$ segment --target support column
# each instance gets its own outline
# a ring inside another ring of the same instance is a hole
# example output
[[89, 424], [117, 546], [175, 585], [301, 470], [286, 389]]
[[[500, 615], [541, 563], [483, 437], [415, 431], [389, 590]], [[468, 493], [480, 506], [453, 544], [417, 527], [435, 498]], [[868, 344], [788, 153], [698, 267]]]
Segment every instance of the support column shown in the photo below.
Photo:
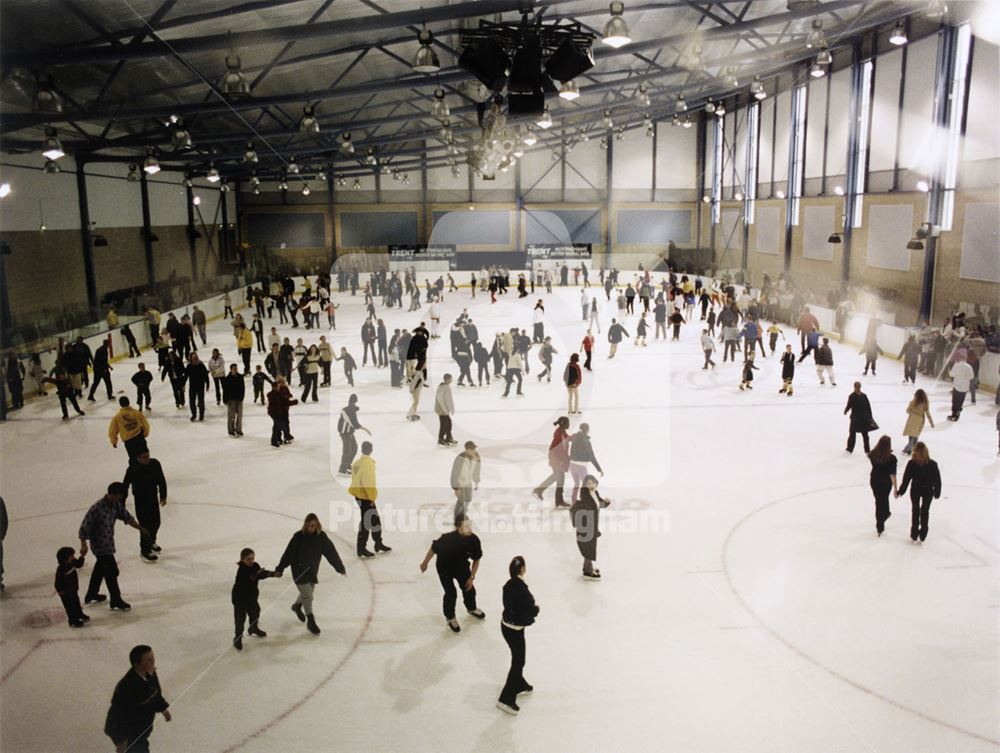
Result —
[[521, 160], [517, 160], [514, 167], [515, 173], [515, 249], [521, 251], [523, 247], [522, 238], [523, 201], [521, 179]]
[[605, 268], [610, 270], [611, 266], [612, 242], [613, 233], [612, 229], [613, 191], [613, 167], [614, 133], [608, 130], [607, 142], [606, 165], [606, 199]]
[[155, 285], [155, 269], [153, 253], [148, 186], [146, 173], [143, 169], [140, 173], [140, 188], [143, 225], [143, 241], [146, 269], [147, 283], [151, 290]]
[[81, 227], [81, 235], [85, 280], [88, 303], [93, 320], [99, 319], [99, 305], [93, 256], [93, 249], [85, 169], [85, 162], [78, 160], [76, 173]]
[[335, 175], [332, 170], [327, 176], [327, 204], [328, 220], [331, 230], [330, 234], [331, 244], [331, 267], [336, 264], [337, 254], [337, 243], [335, 203]]
[[[219, 259], [220, 265], [228, 261], [229, 253], [229, 237], [228, 198], [228, 192], [220, 192], [222, 233], [220, 233], [219, 246]], [[217, 269], [217, 274], [222, 270]]]
[[193, 283], [198, 280], [197, 257], [196, 234], [194, 219], [194, 205], [193, 203], [194, 195], [192, 186], [186, 184], [187, 216], [187, 232], [191, 269], [191, 278]]
[[[705, 158], [706, 140], [706, 127], [704, 117], [699, 117], [696, 135], [696, 184], [697, 196], [696, 219], [696, 249], [702, 249], [703, 200], [705, 189], [705, 180], [706, 162]], [[714, 259], [714, 248], [713, 250], [713, 261]]]
[[848, 146], [845, 194], [843, 205], [843, 232], [841, 280], [846, 283], [850, 277], [850, 265], [853, 235], [853, 219], [858, 202], [857, 185], [857, 177], [859, 133], [860, 124], [858, 122], [860, 116], [862, 69], [860, 43], [855, 43], [852, 50], [853, 54], [850, 81], [850, 93], [848, 121], [850, 125], [848, 136]]

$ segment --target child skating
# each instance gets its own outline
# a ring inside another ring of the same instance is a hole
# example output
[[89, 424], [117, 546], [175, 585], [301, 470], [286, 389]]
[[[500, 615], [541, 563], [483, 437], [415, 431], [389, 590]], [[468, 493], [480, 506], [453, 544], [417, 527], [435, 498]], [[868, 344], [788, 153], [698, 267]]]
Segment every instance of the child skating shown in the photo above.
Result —
[[234, 609], [235, 635], [232, 645], [240, 652], [243, 647], [242, 641], [245, 621], [249, 618], [248, 634], [263, 638], [267, 635], [258, 625], [260, 613], [259, 598], [259, 581], [281, 575], [264, 569], [255, 561], [255, 552], [249, 548], [244, 548], [241, 552], [236, 576], [231, 594], [231, 598]]
[[782, 367], [782, 387], [779, 391], [779, 394], [783, 393], [792, 396], [793, 392], [793, 388], [792, 384], [794, 376], [796, 358], [791, 345], [788, 344], [780, 360]]
[[752, 390], [753, 374], [753, 370], [760, 370], [754, 364], [754, 355], [752, 352], [747, 355], [742, 370], [742, 380], [739, 389], [742, 391], [747, 389]]

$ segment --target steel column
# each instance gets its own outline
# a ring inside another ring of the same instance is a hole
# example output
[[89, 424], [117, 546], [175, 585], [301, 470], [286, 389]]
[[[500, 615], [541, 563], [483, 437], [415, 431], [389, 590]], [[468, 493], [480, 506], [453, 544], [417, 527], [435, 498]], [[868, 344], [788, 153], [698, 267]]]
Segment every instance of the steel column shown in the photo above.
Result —
[[76, 173], [81, 229], [81, 237], [83, 257], [85, 281], [88, 303], [93, 318], [99, 318], [99, 305], [93, 256], [93, 249], [85, 169], [85, 163], [78, 160]]
[[192, 282], [197, 281], [198, 277], [197, 260], [197, 249], [195, 233], [194, 208], [193, 200], [194, 194], [192, 186], [186, 185], [185, 189], [187, 204], [187, 231], [191, 269], [191, 276]]
[[151, 223], [147, 176], [144, 170], [140, 173], [140, 190], [143, 225], [143, 240], [147, 281], [151, 289], [155, 284], [155, 268], [153, 252]]

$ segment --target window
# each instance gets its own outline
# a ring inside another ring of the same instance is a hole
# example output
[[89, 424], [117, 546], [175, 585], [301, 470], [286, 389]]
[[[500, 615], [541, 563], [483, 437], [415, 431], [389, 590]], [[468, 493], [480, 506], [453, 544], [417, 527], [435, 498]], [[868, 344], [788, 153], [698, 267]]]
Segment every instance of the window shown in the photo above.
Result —
[[721, 212], [722, 185], [723, 175], [724, 129], [723, 118], [715, 117], [714, 122], [713, 167], [711, 205], [711, 224], [719, 224]]
[[792, 125], [790, 139], [789, 188], [788, 192], [790, 224], [797, 226], [799, 222], [799, 212], [803, 186], [805, 150], [805, 136], [807, 93], [807, 84], [801, 84], [795, 88], [792, 101]]
[[961, 142], [962, 117], [967, 95], [967, 77], [971, 44], [971, 26], [966, 22], [957, 28], [955, 56], [949, 78], [947, 121], [947, 138], [945, 150], [943, 171], [941, 175], [942, 193], [942, 201], [938, 224], [943, 231], [952, 231], [958, 165]]
[[853, 175], [853, 185], [848, 187], [854, 194], [853, 201], [848, 203], [851, 216], [845, 219], [854, 227], [862, 227], [862, 206], [866, 183], [871, 112], [873, 65], [873, 61], [869, 59], [862, 63], [860, 88], [858, 94], [859, 99], [857, 108], [858, 116], [857, 122], [853, 124], [857, 134], [856, 138], [857, 150], [854, 156]]
[[757, 175], [759, 151], [759, 134], [760, 106], [759, 102], [755, 102], [748, 107], [747, 126], [747, 148], [745, 178], [744, 215], [746, 224], [754, 224], [755, 202], [757, 195]]

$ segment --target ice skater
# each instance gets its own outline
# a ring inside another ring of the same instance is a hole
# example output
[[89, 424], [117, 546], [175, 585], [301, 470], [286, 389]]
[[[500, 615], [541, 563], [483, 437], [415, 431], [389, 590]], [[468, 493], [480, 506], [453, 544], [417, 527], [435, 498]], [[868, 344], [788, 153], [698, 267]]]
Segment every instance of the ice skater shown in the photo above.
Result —
[[421, 573], [426, 571], [431, 560], [436, 557], [436, 570], [444, 592], [442, 606], [447, 625], [454, 633], [461, 632], [461, 627], [456, 618], [457, 591], [455, 586], [456, 581], [461, 589], [463, 601], [468, 614], [480, 620], [485, 619], [486, 615], [477, 605], [475, 584], [474, 583], [483, 553], [480, 540], [472, 531], [469, 518], [464, 513], [457, 513], [454, 519], [454, 530], [441, 536], [432, 543], [420, 565]]
[[571, 503], [576, 504], [580, 488], [588, 472], [588, 464], [592, 464], [602, 477], [604, 472], [594, 453], [588, 423], [581, 423], [576, 433], [570, 439], [569, 462], [569, 469], [573, 482], [573, 487], [571, 495]]
[[579, 498], [572, 507], [570, 512], [576, 533], [577, 546], [583, 559], [583, 578], [597, 580], [601, 578], [600, 570], [594, 567], [594, 563], [597, 559], [597, 538], [601, 536], [599, 525], [600, 510], [611, 505], [611, 500], [602, 498], [597, 491], [598, 481], [593, 475], [588, 474], [584, 479]]
[[116, 753], [149, 753], [149, 737], [153, 729], [156, 713], [162, 714], [165, 721], [170, 722], [172, 718], [167, 701], [163, 698], [156, 671], [155, 656], [151, 647], [147, 645], [136, 645], [129, 653], [130, 669], [116, 685], [106, 719], [104, 731], [115, 745]]
[[150, 457], [148, 449], [141, 451], [130, 463], [123, 480], [123, 484], [127, 490], [131, 487], [136, 517], [141, 528], [140, 539], [140, 557], [144, 562], [155, 563], [162, 548], [157, 544], [157, 536], [161, 523], [160, 508], [167, 504], [167, 484], [160, 462]]
[[260, 628], [259, 581], [280, 576], [275, 572], [264, 569], [255, 561], [255, 551], [250, 548], [243, 548], [241, 552], [234, 584], [231, 591], [231, 600], [234, 612], [235, 635], [232, 645], [240, 652], [243, 647], [244, 626], [249, 618], [249, 626], [246, 632], [250, 635], [263, 638], [268, 634]]
[[554, 423], [555, 429], [548, 450], [548, 463], [552, 472], [545, 480], [532, 490], [532, 494], [540, 501], [544, 501], [543, 493], [553, 482], [556, 486], [555, 497], [555, 508], [567, 508], [571, 506], [564, 500], [565, 475], [570, 470], [570, 436], [568, 432], [570, 421], [568, 417], [562, 416]]
[[876, 530], [879, 537], [884, 533], [885, 522], [891, 516], [890, 503], [890, 492], [899, 497], [896, 478], [897, 466], [897, 460], [891, 449], [891, 440], [889, 436], [882, 436], [869, 454], [869, 459], [872, 467], [870, 474], [870, 486], [874, 495], [875, 503]]
[[917, 389], [907, 408], [907, 420], [902, 434], [909, 440], [902, 451], [903, 454], [909, 455], [916, 444], [923, 429], [926, 419], [934, 429], [934, 423], [929, 411], [929, 402], [925, 390]]
[[523, 672], [526, 660], [525, 628], [533, 624], [540, 610], [536, 603], [524, 578], [526, 574], [526, 564], [524, 556], [514, 556], [509, 565], [509, 579], [503, 588], [503, 609], [501, 629], [502, 635], [511, 652], [511, 662], [506, 681], [497, 703], [497, 708], [511, 715], [517, 715], [520, 709], [516, 702], [518, 695], [532, 693], [533, 687], [524, 679]]
[[785, 394], [790, 397], [793, 393], [793, 382], [795, 370], [796, 358], [791, 344], [787, 344], [784, 352], [781, 357], [780, 361], [782, 366], [782, 386], [778, 394]]
[[61, 547], [57, 552], [57, 568], [54, 581], [54, 587], [62, 602], [67, 618], [69, 626], [75, 628], [83, 627], [90, 617], [83, 612], [79, 597], [79, 581], [77, 571], [84, 566], [85, 556], [75, 557], [76, 551], [71, 547]]
[[710, 336], [708, 329], [703, 329], [701, 336], [701, 345], [704, 355], [705, 361], [702, 370], [714, 369], [716, 365], [712, 357], [716, 347], [713, 337]]
[[759, 369], [754, 363], [754, 353], [750, 352], [745, 358], [742, 368], [741, 382], [739, 388], [741, 391], [753, 389], [752, 383], [754, 378], [752, 372]]
[[879, 428], [873, 418], [871, 405], [869, 399], [861, 390], [861, 382], [855, 382], [853, 392], [849, 396], [844, 411], [844, 415], [850, 414], [849, 438], [847, 442], [846, 451], [851, 454], [854, 450], [857, 432], [862, 434], [864, 450], [866, 455], [870, 453], [869, 433]]
[[130, 379], [135, 386], [137, 391], [137, 403], [139, 411], [143, 411], [144, 405], [147, 412], [151, 410], [151, 402], [150, 385], [153, 379], [152, 374], [145, 369], [145, 364], [140, 362], [137, 367], [137, 371]]
[[346, 569], [333, 543], [324, 531], [317, 515], [310, 512], [305, 518], [302, 528], [292, 536], [275, 571], [276, 577], [282, 577], [285, 568], [290, 567], [299, 594], [291, 608], [300, 622], [306, 623], [308, 630], [315, 635], [319, 635], [321, 631], [316, 622], [313, 613], [313, 604], [315, 587], [318, 582], [318, 573], [321, 558], [325, 558], [339, 574], [346, 577]]
[[[371, 456], [374, 447], [370, 441], [364, 441], [361, 446], [361, 456], [351, 464], [351, 483], [347, 492], [355, 498], [361, 514], [357, 536], [356, 554], [361, 558], [373, 558], [376, 553], [388, 553], [393, 550], [383, 543], [381, 521], [376, 508], [377, 489], [375, 460]], [[374, 542], [375, 554], [366, 548], [370, 534]]]
[[913, 455], [905, 469], [902, 483], [896, 493], [897, 498], [906, 493], [908, 486], [910, 490], [911, 510], [911, 522], [910, 537], [913, 542], [925, 542], [928, 533], [929, 511], [932, 500], [940, 498], [942, 487], [940, 472], [937, 463], [930, 458], [926, 444], [917, 441], [912, 450]]

